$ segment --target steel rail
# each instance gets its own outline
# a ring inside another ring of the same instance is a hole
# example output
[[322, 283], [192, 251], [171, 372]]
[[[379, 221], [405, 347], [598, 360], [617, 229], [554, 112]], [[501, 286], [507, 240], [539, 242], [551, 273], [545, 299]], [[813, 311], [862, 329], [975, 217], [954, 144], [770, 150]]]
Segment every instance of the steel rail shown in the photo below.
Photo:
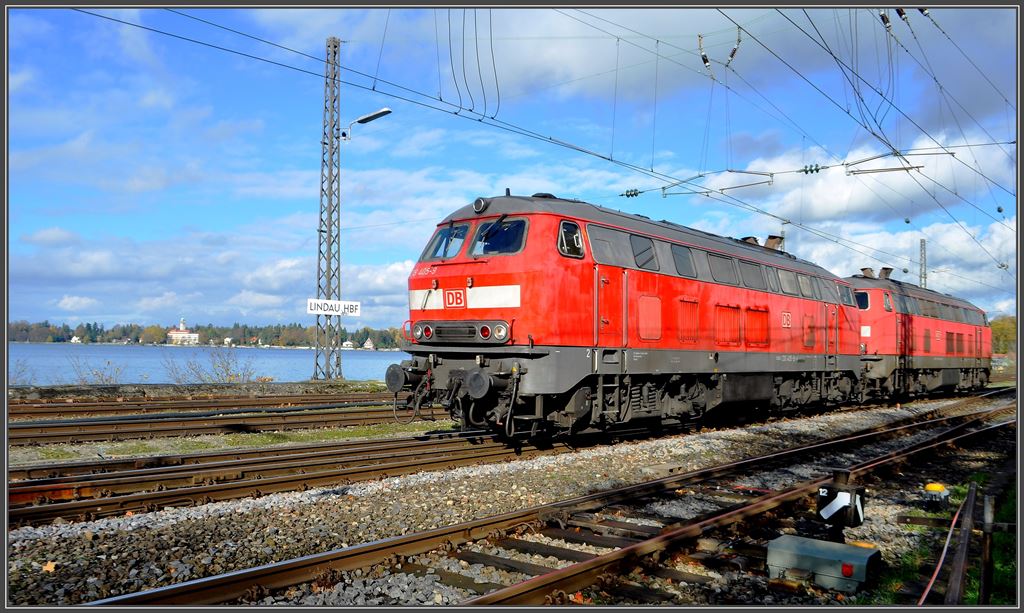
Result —
[[379, 448], [407, 445], [415, 441], [429, 441], [439, 439], [464, 438], [478, 438], [490, 436], [486, 431], [474, 431], [458, 432], [453, 431], [392, 438], [344, 441], [299, 445], [285, 445], [272, 447], [236, 448], [186, 454], [165, 455], [67, 462], [63, 463], [45, 463], [17, 466], [8, 469], [9, 488], [25, 480], [37, 480], [79, 476], [87, 477], [96, 474], [108, 475], [118, 472], [155, 468], [195, 467], [210, 463], [251, 458], [278, 457], [327, 450], [371, 446]]
[[359, 464], [263, 478], [255, 478], [159, 491], [56, 503], [39, 506], [25, 506], [8, 509], [8, 522], [13, 523], [40, 523], [60, 517], [79, 516], [92, 519], [124, 514], [128, 511], [147, 511], [176, 506], [192, 506], [211, 502], [333, 485], [343, 484], [377, 478], [405, 475], [427, 470], [437, 470], [518, 458], [527, 458], [542, 454], [564, 452], [572, 449], [566, 445], [543, 450], [532, 447], [513, 449], [503, 445], [489, 445], [482, 449], [452, 450], [442, 454], [426, 453], [395, 461]]
[[219, 397], [202, 399], [188, 398], [161, 399], [134, 398], [122, 400], [92, 401], [55, 400], [48, 402], [39, 402], [8, 400], [8, 416], [21, 418], [48, 417], [63, 415], [73, 416], [84, 414], [124, 414], [161, 412], [171, 410], [193, 410], [240, 407], [248, 406], [253, 407], [291, 406], [330, 403], [341, 403], [389, 401], [393, 395], [386, 392], [355, 392], [339, 394], [266, 395]]
[[[251, 588], [277, 589], [312, 580], [328, 570], [351, 570], [382, 562], [396, 555], [414, 555], [444, 546], [449, 546], [484, 537], [497, 531], [510, 529], [570, 510], [615, 504], [676, 489], [684, 484], [707, 479], [765, 463], [765, 458], [757, 457], [708, 468], [682, 473], [643, 483], [604, 492], [598, 492], [563, 501], [413, 534], [391, 537], [373, 542], [193, 580], [134, 593], [119, 595], [87, 603], [93, 605], [190, 604], [196, 605], [228, 602], [240, 598]], [[866, 432], [859, 432], [849, 436], [769, 454], [771, 458], [793, 457], [808, 452], [808, 448], [817, 451], [861, 439]], [[885, 434], [883, 429], [876, 436]]]
[[[174, 466], [70, 477], [62, 477], [9, 484], [8, 494], [9, 522], [37, 522], [60, 517], [97, 516], [110, 508], [109, 503], [120, 498], [113, 495], [143, 493], [131, 499], [132, 507], [114, 507], [115, 512], [147, 509], [170, 496], [175, 501], [182, 497], [198, 502], [234, 498], [237, 491], [247, 495], [245, 481], [258, 480], [258, 489], [265, 493], [287, 491], [307, 486], [305, 481], [275, 481], [267, 478], [291, 475], [316, 475], [325, 471], [342, 471], [359, 462], [364, 466], [386, 464], [400, 458], [416, 458], [424, 455], [469, 453], [478, 454], [490, 449], [500, 450], [507, 448], [494, 437], [474, 437], [445, 440], [386, 440], [379, 445], [375, 442], [338, 449], [323, 450], [281, 458], [275, 457], [225, 461], [201, 465]], [[966, 415], [950, 416], [882, 429], [876, 427], [858, 436], [864, 437], [921, 427], [1006, 409], [992, 409]], [[235, 482], [239, 489], [218, 490], [214, 497], [202, 486]], [[803, 447], [804, 452], [832, 444], [826, 441]], [[565, 452], [569, 447], [559, 444], [547, 452]], [[532, 455], [544, 452], [528, 445], [525, 451]], [[373, 478], [375, 473], [358, 473], [360, 479]], [[25, 507], [42, 499], [51, 504]], [[857, 440], [857, 436], [840, 437], [846, 442]], [[760, 459], [767, 460], [777, 457], [770, 454]], [[501, 454], [489, 460], [504, 459]]]
[[[322, 411], [312, 411], [307, 409], [291, 414], [184, 418], [93, 422], [78, 423], [68, 422], [41, 425], [37, 422], [30, 424], [15, 422], [8, 424], [8, 445], [23, 445], [60, 442], [88, 442], [208, 434], [268, 431], [366, 425], [388, 422], [394, 419], [393, 408], [387, 407], [366, 409], [345, 409]], [[435, 418], [447, 418], [447, 413], [431, 408], [427, 416]], [[411, 415], [411, 411], [402, 410], [399, 415]]]
[[[804, 497], [831, 481], [831, 477], [824, 477], [802, 483], [782, 491], [763, 495], [740, 507], [712, 513], [710, 517], [666, 528], [657, 536], [567, 567], [537, 576], [520, 583], [462, 602], [459, 606], [543, 604], [549, 595], [558, 590], [570, 592], [592, 585], [603, 574], [616, 571], [623, 563], [634, 562], [653, 553], [666, 549], [679, 540], [698, 537], [710, 529], [718, 528], [767, 511]], [[920, 452], [1009, 425], [1014, 422], [1005, 422], [962, 434], [962, 426], [954, 427], [928, 440], [856, 465], [850, 468], [851, 474], [860, 474]]]

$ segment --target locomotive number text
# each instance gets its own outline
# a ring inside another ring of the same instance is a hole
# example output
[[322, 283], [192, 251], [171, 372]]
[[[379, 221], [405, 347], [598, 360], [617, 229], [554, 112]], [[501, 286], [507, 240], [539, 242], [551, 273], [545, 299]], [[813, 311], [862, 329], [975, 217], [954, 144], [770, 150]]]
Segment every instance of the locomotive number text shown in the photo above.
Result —
[[444, 308], [466, 308], [466, 293], [465, 289], [458, 288], [460, 289], [444, 289]]

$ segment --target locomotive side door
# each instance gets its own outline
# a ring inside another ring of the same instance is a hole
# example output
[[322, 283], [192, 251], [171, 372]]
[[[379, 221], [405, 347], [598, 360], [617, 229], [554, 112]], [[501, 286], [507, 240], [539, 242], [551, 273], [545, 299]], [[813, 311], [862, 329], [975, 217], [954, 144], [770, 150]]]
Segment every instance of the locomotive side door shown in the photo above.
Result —
[[594, 268], [595, 274], [595, 347], [624, 347], [624, 333], [625, 329], [624, 314], [624, 307], [626, 296], [624, 278], [627, 271], [615, 267], [595, 264]]
[[824, 302], [823, 305], [825, 313], [823, 320], [825, 323], [825, 346], [826, 368], [833, 370], [837, 368], [837, 356], [839, 344], [839, 322], [838, 305], [831, 302]]

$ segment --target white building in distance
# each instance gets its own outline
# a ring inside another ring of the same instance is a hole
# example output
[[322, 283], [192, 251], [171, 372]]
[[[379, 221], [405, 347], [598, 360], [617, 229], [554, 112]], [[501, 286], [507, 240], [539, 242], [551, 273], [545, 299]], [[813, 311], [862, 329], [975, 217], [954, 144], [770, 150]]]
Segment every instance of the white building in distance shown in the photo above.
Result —
[[167, 340], [168, 344], [179, 345], [197, 345], [199, 341], [199, 335], [186, 328], [185, 323], [185, 319], [181, 318], [177, 329], [171, 329], [167, 335]]

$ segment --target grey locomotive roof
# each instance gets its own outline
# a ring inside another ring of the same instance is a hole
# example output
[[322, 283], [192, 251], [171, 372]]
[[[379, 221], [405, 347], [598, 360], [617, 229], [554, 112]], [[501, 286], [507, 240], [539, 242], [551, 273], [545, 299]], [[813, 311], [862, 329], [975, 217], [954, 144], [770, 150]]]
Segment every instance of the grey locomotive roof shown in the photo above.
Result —
[[954, 306], [967, 307], [972, 309], [981, 310], [980, 308], [963, 299], [924, 288], [913, 284], [892, 279], [883, 279], [866, 277], [862, 275], [854, 275], [846, 279], [856, 288], [880, 288], [894, 290], [916, 298], [945, 303]]
[[674, 223], [666, 220], [654, 221], [643, 216], [605, 208], [578, 200], [569, 200], [545, 196], [502, 196], [483, 199], [488, 201], [487, 208], [480, 214], [475, 213], [473, 203], [459, 208], [444, 219], [440, 225], [481, 215], [539, 213], [550, 213], [617, 226], [641, 233], [660, 236], [668, 239], [757, 261], [833, 279], [840, 279], [836, 275], [813, 263], [796, 257], [789, 253], [706, 232]]

